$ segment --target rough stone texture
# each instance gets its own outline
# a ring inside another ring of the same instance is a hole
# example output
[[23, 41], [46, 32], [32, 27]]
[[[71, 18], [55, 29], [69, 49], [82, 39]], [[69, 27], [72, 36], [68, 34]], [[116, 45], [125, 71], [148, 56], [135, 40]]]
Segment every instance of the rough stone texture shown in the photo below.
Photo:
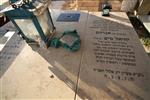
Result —
[[150, 96], [150, 64], [148, 56], [144, 50], [139, 40], [137, 35], [132, 26], [127, 16], [124, 12], [111, 12], [111, 13], [110, 17], [102, 17], [100, 12], [91, 12], [88, 18], [85, 41], [85, 46], [81, 65], [79, 78], [77, 95], [78, 95], [82, 98], [77, 98], [77, 100], [81, 100], [85, 99], [90, 100], [127, 100], [149, 100]]
[[[2, 100], [21, 99], [38, 99], [51, 100], [55, 99], [60, 100], [60, 99], [69, 100], [79, 99], [83, 100], [87, 99], [88, 100], [118, 100], [122, 99], [133, 100], [149, 100], [150, 88], [150, 64], [149, 59], [142, 46], [126, 14], [122, 12], [111, 12], [109, 17], [102, 17], [100, 12], [96, 12], [78, 11], [60, 11], [52, 9], [51, 10], [52, 17], [57, 30], [57, 33], [61, 33], [65, 30], [70, 30], [77, 29], [82, 41], [81, 49], [78, 52], [72, 53], [62, 48], [57, 49], [52, 47], [47, 49], [43, 48], [40, 48], [35, 45], [28, 45], [19, 37], [15, 33], [9, 42], [0, 54], [0, 71], [1, 75], [0, 80], [0, 96]], [[64, 12], [75, 13], [81, 13], [81, 16], [79, 22], [57, 22], [56, 20], [59, 15]]]
[[[64, 0], [65, 2], [63, 5], [62, 9], [70, 9], [77, 10], [75, 9], [79, 10], [83, 10], [94, 11], [101, 11], [102, 9], [101, 10], [102, 6], [101, 8], [102, 3], [106, 0], [65, 0], [67, 1]], [[122, 0], [108, 0], [108, 2], [112, 4], [112, 11], [120, 11], [121, 7], [121, 4]], [[54, 1], [57, 2], [62, 2], [60, 1]]]
[[[101, 11], [102, 9], [101, 10], [102, 6], [101, 8], [102, 3], [104, 3], [104, 0], [78, 0], [77, 5], [78, 5], [78, 9], [82, 10], [82, 9], [86, 10], [87, 9], [89, 11]], [[112, 4], [112, 11], [120, 11], [121, 6], [121, 2], [118, 0], [108, 0], [108, 2]]]
[[138, 3], [138, 0], [123, 0], [121, 8], [121, 11], [128, 12], [133, 12], [135, 10]]
[[[138, 9], [138, 14], [141, 15], [146, 15], [150, 14], [150, 1], [148, 0], [141, 0], [141, 3]], [[143, 1], [143, 2], [142, 3], [142, 1]]]
[[[32, 99], [36, 100], [41, 99], [46, 100], [46, 99], [50, 100], [55, 99], [73, 100], [75, 95], [76, 85], [78, 76], [80, 60], [81, 59], [81, 55], [83, 48], [83, 44], [78, 52], [72, 53], [68, 51], [63, 48], [57, 48], [59, 49], [53, 48], [51, 47], [47, 49], [45, 48], [39, 48], [38, 46], [34, 45], [30, 45], [30, 46], [26, 43], [16, 34], [13, 35], [13, 36], [4, 48], [0, 53], [0, 74], [0, 98], [1, 100], [26, 99]], [[76, 29], [80, 36], [81, 40], [84, 40], [84, 36], [85, 32], [84, 31], [86, 26], [85, 24], [87, 20], [87, 18], [88, 12], [74, 11], [64, 11], [54, 10], [55, 9], [51, 10], [52, 17], [57, 30], [58, 35], [66, 30], [72, 30]], [[66, 13], [79, 13], [81, 14], [79, 22], [57, 22], [56, 20], [60, 14], [65, 12]]]

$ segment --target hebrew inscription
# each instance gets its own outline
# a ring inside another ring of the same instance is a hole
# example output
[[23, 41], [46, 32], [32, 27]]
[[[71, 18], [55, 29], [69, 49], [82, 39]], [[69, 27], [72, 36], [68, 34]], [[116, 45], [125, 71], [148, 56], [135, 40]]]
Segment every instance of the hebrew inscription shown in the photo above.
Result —
[[2, 76], [12, 63], [15, 59], [17, 56], [21, 51], [25, 43], [17, 34], [16, 32], [8, 42], [0, 53], [0, 70], [1, 74], [0, 72], [0, 78]]
[[[108, 79], [122, 80], [127, 81], [133, 81], [144, 78], [145, 77], [144, 73], [139, 71], [133, 70], [132, 71], [124, 70], [125, 69], [135, 68], [140, 65], [137, 65], [137, 59], [135, 50], [136, 48], [134, 45], [134, 39], [133, 41], [131, 32], [133, 31], [131, 27], [126, 25], [123, 25], [123, 22], [118, 22], [106, 19], [100, 19], [98, 20], [93, 20], [89, 26], [90, 31], [92, 35], [92, 39], [91, 43], [92, 47], [92, 51], [94, 55], [97, 65], [111, 65], [111, 66], [106, 68], [101, 66], [101, 68], [96, 68], [98, 67], [93, 68], [93, 71], [97, 73], [103, 73], [103, 76]], [[121, 67], [121, 69], [115, 69], [115, 67]]]
[[[99, 63], [112, 64], [116, 64], [130, 66], [136, 66], [136, 61], [135, 56], [134, 49], [132, 45], [128, 43], [130, 40], [130, 39], [126, 37], [114, 36], [116, 35], [112, 36], [111, 34], [113, 33], [109, 32], [102, 32], [96, 31], [97, 36], [92, 39], [96, 40], [93, 42], [94, 47], [93, 49], [96, 59], [97, 62]], [[106, 34], [104, 33], [108, 33], [110, 34], [103, 37], [98, 37], [100, 33], [101, 34]]]
[[144, 76], [144, 74], [139, 72], [135, 72], [123, 71], [118, 70], [106, 69], [102, 69], [94, 68], [93, 71], [98, 72], [103, 72], [104, 73], [104, 77], [108, 79], [122, 80], [127, 81], [133, 81], [138, 78], [143, 78]]
[[132, 100], [149, 100], [150, 96], [150, 59], [149, 59], [140, 42], [136, 32], [134, 30], [126, 14], [122, 12], [112, 12], [110, 13], [110, 17], [103, 17], [100, 12], [91, 12], [88, 18], [86, 38], [85, 39], [85, 51], [82, 53], [84, 54], [82, 60], [80, 73], [78, 85], [79, 89], [78, 89], [77, 93], [81, 95], [86, 94], [88, 99], [91, 100], [98, 100], [102, 99], [107, 100], [123, 100], [127, 99]]

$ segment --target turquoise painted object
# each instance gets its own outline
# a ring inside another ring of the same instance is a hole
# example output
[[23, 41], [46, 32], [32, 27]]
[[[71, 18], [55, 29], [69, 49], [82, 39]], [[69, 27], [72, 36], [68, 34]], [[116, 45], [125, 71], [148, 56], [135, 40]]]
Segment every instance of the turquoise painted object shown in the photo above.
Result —
[[[21, 1], [19, 0], [10, 0], [10, 3], [14, 9], [12, 10], [11, 10], [4, 12], [5, 14], [13, 23], [20, 32], [22, 37], [28, 42], [34, 42], [35, 40], [26, 36], [23, 31], [20, 27], [16, 22], [15, 20], [18, 19], [28, 19], [32, 20], [32, 22], [34, 25], [41, 38], [41, 40], [45, 42], [46, 45], [49, 41], [49, 37], [46, 36], [42, 28], [42, 27], [39, 22], [38, 18], [37, 18], [38, 16], [33, 13], [35, 12], [31, 11], [35, 9], [36, 11], [36, 6], [34, 6], [34, 3], [38, 0], [24, 0], [22, 1], [24, 2], [19, 5], [18, 6], [16, 2]], [[56, 30], [55, 29], [50, 13], [48, 9], [48, 6], [45, 11], [45, 13], [46, 11], [49, 19], [49, 20], [52, 24], [52, 29], [53, 29], [52, 31]]]
[[56, 37], [52, 38], [50, 45], [51, 46], [57, 48], [62, 47], [72, 52], [78, 51], [80, 49], [81, 43], [80, 37], [77, 32], [78, 31], [75, 30], [71, 31], [66, 31], [60, 34], [62, 35], [60, 37]]
[[110, 12], [112, 8], [111, 4], [108, 3], [108, 2], [104, 2], [106, 3], [102, 4], [102, 16], [110, 16], [109, 12]]
[[[62, 47], [72, 52], [78, 51], [80, 48], [81, 42], [80, 37], [77, 32], [76, 30], [70, 31], [66, 31], [62, 33], [60, 37], [53, 37], [50, 39], [45, 35], [41, 25], [40, 24], [37, 17], [38, 17], [38, 16], [34, 14], [35, 13], [30, 10], [35, 9], [37, 8], [32, 4], [37, 0], [23, 0], [24, 3], [20, 6], [21, 5], [15, 5], [15, 3], [19, 0], [11, 0], [11, 3], [14, 8], [13, 10], [7, 11], [5, 13], [6, 17], [7, 15], [13, 23], [18, 29], [20, 32], [20, 33], [24, 39], [28, 42], [32, 42], [33, 41], [34, 43], [34, 39], [32, 39], [26, 36], [23, 32], [19, 25], [17, 24], [15, 20], [18, 19], [28, 19], [32, 20], [32, 22], [34, 25], [39, 34], [40, 38], [41, 36], [42, 42], [43, 40], [48, 48], [49, 46], [57, 48]], [[52, 29], [55, 30], [55, 28], [51, 17], [48, 8], [46, 8], [45, 12], [46, 12], [48, 16], [46, 17], [50, 18], [47, 20], [51, 21], [52, 25]]]

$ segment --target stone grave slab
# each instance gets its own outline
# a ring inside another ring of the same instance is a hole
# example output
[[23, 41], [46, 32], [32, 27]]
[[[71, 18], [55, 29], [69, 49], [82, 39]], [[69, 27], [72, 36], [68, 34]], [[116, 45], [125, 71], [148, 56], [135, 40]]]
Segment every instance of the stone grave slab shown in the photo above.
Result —
[[83, 58], [82, 56], [79, 78], [78, 82], [77, 97], [78, 95], [77, 100], [129, 100], [149, 100], [150, 96], [150, 60], [147, 55], [139, 40], [137, 35], [132, 26], [125, 12], [111, 12], [111, 13], [110, 17], [102, 17], [100, 12], [90, 12], [89, 15], [87, 25], [87, 29], [85, 40]]
[[[2, 52], [2, 56], [9, 56], [8, 52], [7, 51], [13, 51], [13, 47], [16, 45], [17, 48], [20, 44], [21, 43], [22, 45], [21, 50], [17, 51], [15, 52], [17, 52], [11, 63], [8, 62], [9, 64], [7, 69], [3, 74], [0, 79], [0, 84], [1, 82], [0, 89], [1, 89], [0, 93], [0, 97], [2, 97], [2, 99], [9, 99], [7, 100], [16, 99], [30, 99], [39, 100], [37, 99], [46, 100], [62, 100], [60, 99], [67, 100], [73, 100], [75, 95], [76, 85], [78, 76], [79, 68], [83, 46], [83, 44], [81, 48], [78, 52], [72, 53], [68, 51], [63, 48], [57, 48], [59, 49], [53, 48], [51, 47], [47, 49], [43, 48], [39, 48], [38, 46], [34, 45], [27, 45], [22, 39], [23, 43], [19, 41], [21, 41], [16, 39], [20, 38], [15, 35], [13, 38], [8, 44], [10, 45], [7, 49], [5, 54], [3, 53]], [[72, 30], [76, 29], [80, 35], [82, 40], [84, 39], [85, 33], [84, 34], [88, 13], [89, 12], [75, 11], [65, 11], [53, 10], [51, 9], [52, 18], [53, 18], [57, 33], [61, 33], [65, 30]], [[80, 17], [79, 22], [56, 22], [56, 21], [58, 17], [62, 12], [65, 13], [80, 13]], [[19, 44], [12, 43], [11, 41], [15, 41]], [[4, 60], [3, 62], [8, 63], [6, 62], [8, 61]]]

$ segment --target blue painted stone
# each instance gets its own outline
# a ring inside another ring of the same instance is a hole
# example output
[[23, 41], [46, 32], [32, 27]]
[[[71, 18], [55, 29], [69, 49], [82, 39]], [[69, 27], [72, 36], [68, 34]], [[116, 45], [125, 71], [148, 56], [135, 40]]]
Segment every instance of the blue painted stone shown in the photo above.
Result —
[[60, 14], [60, 15], [57, 20], [57, 21], [62, 22], [78, 22], [80, 17], [80, 14], [78, 13], [64, 13]]

